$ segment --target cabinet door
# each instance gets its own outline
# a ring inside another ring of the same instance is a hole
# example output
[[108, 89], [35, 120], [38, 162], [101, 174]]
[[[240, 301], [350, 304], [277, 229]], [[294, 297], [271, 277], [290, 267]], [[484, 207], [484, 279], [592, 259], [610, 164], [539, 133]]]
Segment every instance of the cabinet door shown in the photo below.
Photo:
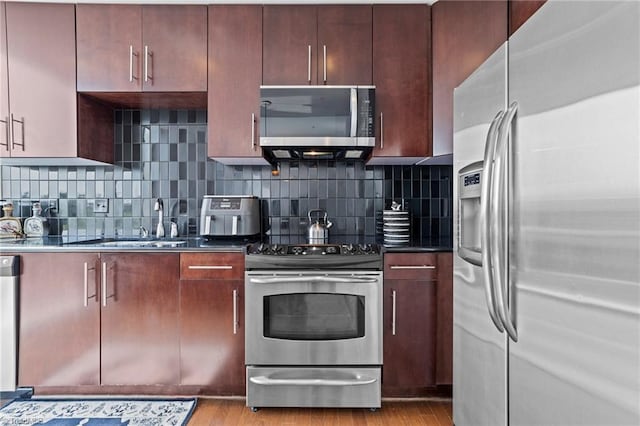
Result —
[[373, 157], [416, 157], [423, 158], [431, 155], [430, 66], [430, 8], [426, 5], [373, 5], [373, 81], [376, 86], [377, 137], [378, 141], [373, 153]]
[[437, 258], [437, 311], [436, 358], [436, 383], [439, 385], [451, 385], [453, 382], [452, 370], [453, 358], [453, 253], [438, 253]]
[[142, 11], [142, 86], [144, 91], [153, 91], [157, 92], [170, 91], [207, 91], [207, 6], [161, 5], [163, 6], [143, 6]]
[[22, 386], [57, 386], [98, 385], [100, 381], [100, 311], [98, 298], [99, 276], [98, 255], [89, 253], [21, 253], [19, 347], [19, 361], [18, 384]]
[[101, 5], [77, 4], [76, 9], [77, 65], [77, 91], [108, 91], [121, 92], [140, 91], [142, 86], [142, 64], [143, 54], [141, 37], [142, 13], [141, 7], [137, 5]]
[[4, 2], [0, 2], [0, 157], [10, 157], [10, 123], [8, 82], [6, 34], [6, 6]]
[[372, 25], [372, 6], [356, 6], [352, 5], [342, 6], [318, 6], [318, 29], [317, 62], [318, 66], [317, 75], [318, 84], [341, 85], [351, 85], [355, 84], [368, 85], [372, 83], [372, 41], [371, 37]]
[[295, 6], [265, 5], [263, 9], [263, 85], [299, 85], [316, 84], [317, 78], [317, 16], [315, 6]]
[[101, 303], [102, 307], [101, 340], [101, 379], [103, 385], [136, 385], [179, 384], [178, 286], [179, 288], [179, 255], [175, 253], [151, 253], [130, 253], [100, 254], [103, 272]]
[[437, 1], [432, 8], [433, 75], [433, 155], [453, 154], [453, 91], [459, 85], [487, 58], [501, 45], [507, 40], [507, 0], [455, 1]]
[[384, 396], [419, 396], [435, 385], [435, 350], [436, 328], [436, 281], [392, 280], [385, 279], [383, 308], [384, 314], [384, 357], [382, 391]]
[[242, 395], [245, 391], [244, 344], [244, 280], [180, 280], [180, 372], [182, 385], [200, 385], [215, 388], [218, 393], [228, 395]]
[[262, 79], [262, 6], [237, 6], [209, 6], [209, 57], [208, 126], [208, 156], [213, 158], [226, 157], [263, 157], [258, 143], [259, 89]]
[[75, 32], [74, 27], [75, 21], [74, 6], [69, 4], [32, 4], [11, 2], [6, 4], [7, 40], [9, 87], [10, 126], [13, 130], [11, 157], [75, 157], [77, 153], [76, 107]]
[[513, 1], [509, 1], [509, 37], [536, 12], [547, 0], [523, 0]]

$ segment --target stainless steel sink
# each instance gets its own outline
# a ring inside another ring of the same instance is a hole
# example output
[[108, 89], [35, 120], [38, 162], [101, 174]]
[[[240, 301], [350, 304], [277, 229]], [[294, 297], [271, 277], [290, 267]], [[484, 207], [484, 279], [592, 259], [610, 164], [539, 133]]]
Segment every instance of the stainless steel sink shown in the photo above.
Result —
[[149, 247], [155, 247], [159, 248], [164, 247], [178, 247], [186, 244], [186, 240], [171, 240], [149, 239], [124, 239], [102, 238], [97, 239], [87, 240], [68, 243], [66, 245], [77, 245], [101, 247], [121, 247], [126, 248]]

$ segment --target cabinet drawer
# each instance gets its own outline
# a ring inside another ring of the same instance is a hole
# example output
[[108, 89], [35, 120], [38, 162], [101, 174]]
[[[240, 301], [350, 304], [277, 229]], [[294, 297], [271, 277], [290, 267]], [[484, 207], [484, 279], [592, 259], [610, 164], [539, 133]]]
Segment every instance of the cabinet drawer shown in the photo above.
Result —
[[181, 253], [180, 258], [180, 279], [185, 280], [208, 279], [244, 279], [244, 254], [240, 253]]
[[437, 255], [433, 253], [388, 253], [384, 255], [384, 279], [418, 279], [423, 280], [436, 279]]

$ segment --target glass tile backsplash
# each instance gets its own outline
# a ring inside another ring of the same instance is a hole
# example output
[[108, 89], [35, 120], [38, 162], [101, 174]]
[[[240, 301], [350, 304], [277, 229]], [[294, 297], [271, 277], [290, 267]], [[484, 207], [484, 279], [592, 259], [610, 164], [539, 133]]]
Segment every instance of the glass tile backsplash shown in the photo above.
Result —
[[[32, 201], [40, 201], [49, 214], [58, 217], [51, 220], [52, 231], [71, 236], [137, 236], [142, 225], [152, 233], [157, 223], [157, 213], [153, 211], [155, 198], [163, 197], [165, 209], [165, 227], [172, 218], [176, 220], [181, 235], [197, 235], [201, 200], [205, 194], [224, 195], [254, 195], [260, 197], [267, 208], [270, 219], [269, 237], [272, 242], [304, 242], [308, 223], [307, 214], [310, 209], [319, 208], [326, 210], [334, 225], [329, 232], [333, 240], [343, 238], [345, 242], [381, 240], [381, 211], [389, 208], [393, 200], [399, 202], [410, 212], [412, 244], [452, 246], [452, 166], [366, 166], [360, 162], [330, 161], [281, 163], [279, 176], [272, 176], [270, 166], [249, 166], [225, 165], [207, 158], [206, 110], [164, 110], [117, 110], [114, 115], [115, 151], [116, 163], [112, 166], [39, 167], [1, 165], [1, 199], [14, 202], [16, 215], [30, 217]], [[108, 213], [95, 212], [96, 200], [108, 199]]]

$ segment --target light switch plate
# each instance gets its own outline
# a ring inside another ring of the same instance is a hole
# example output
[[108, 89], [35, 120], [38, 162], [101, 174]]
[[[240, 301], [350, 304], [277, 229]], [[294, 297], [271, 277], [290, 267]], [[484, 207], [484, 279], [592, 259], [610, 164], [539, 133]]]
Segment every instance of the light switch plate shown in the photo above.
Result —
[[94, 206], [94, 213], [108, 213], [109, 209], [109, 206], [108, 199], [95, 199]]

